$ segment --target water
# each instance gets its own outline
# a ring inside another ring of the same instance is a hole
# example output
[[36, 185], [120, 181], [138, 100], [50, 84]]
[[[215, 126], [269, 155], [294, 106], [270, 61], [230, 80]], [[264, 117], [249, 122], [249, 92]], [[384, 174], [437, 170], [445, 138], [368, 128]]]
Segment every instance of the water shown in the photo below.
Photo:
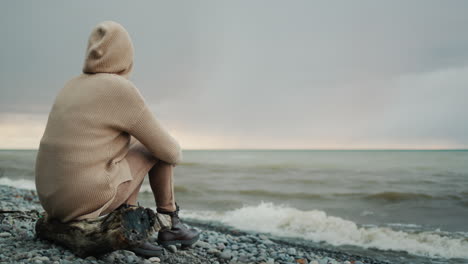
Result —
[[[254, 230], [284, 237], [295, 237], [338, 247], [354, 246], [369, 254], [386, 250], [389, 254], [415, 256], [418, 263], [427, 263], [431, 256], [433, 263], [463, 263], [468, 260], [468, 151], [311, 151], [307, 150], [287, 151], [217, 151], [184, 151], [184, 162], [175, 169], [176, 200], [185, 209], [182, 215], [200, 220], [213, 220], [245, 230]], [[0, 155], [0, 183], [34, 189], [34, 161], [36, 150], [1, 150]], [[147, 181], [143, 186], [140, 197], [141, 203], [145, 206], [155, 207]]]

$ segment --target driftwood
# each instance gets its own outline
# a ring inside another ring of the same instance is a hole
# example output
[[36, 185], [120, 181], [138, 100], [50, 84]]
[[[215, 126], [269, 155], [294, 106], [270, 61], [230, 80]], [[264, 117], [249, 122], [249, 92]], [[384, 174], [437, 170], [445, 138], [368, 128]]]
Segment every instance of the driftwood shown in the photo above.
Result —
[[103, 217], [62, 223], [57, 220], [49, 219], [45, 213], [36, 223], [35, 229], [38, 237], [64, 246], [72, 250], [74, 254], [80, 257], [94, 256], [120, 249], [127, 249], [138, 246], [145, 242], [153, 232], [166, 229], [171, 227], [171, 221], [169, 215], [156, 214], [151, 209], [140, 207], [130, 207], [122, 206], [113, 212]]

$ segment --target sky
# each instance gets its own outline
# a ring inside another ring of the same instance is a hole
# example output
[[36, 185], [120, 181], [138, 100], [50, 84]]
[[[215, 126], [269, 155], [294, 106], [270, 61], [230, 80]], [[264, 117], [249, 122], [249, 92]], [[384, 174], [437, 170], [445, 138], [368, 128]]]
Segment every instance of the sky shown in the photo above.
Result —
[[101, 21], [113, 20], [122, 24], [130, 34], [135, 48], [135, 64], [131, 79], [150, 105], [151, 110], [185, 149], [419, 149], [468, 148], [468, 33], [467, 1], [345, 1], [137, 1], [47, 1], [4, 1], [0, 10], [0, 148], [38, 148], [55, 96], [67, 80], [81, 73], [87, 41], [92, 28]]

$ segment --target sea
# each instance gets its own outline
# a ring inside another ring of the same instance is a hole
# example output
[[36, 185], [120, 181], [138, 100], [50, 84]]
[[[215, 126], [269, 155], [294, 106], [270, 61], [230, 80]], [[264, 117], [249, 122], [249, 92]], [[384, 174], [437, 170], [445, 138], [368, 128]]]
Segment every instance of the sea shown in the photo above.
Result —
[[[232, 227], [240, 230], [266, 233], [280, 239], [294, 241], [335, 250], [370, 256], [383, 256], [397, 263], [468, 263], [468, 150], [240, 150], [184, 150], [182, 163], [175, 167], [174, 176], [176, 199], [181, 208], [181, 217], [197, 221], [215, 223]], [[34, 177], [34, 164], [37, 150], [0, 150], [0, 184], [35, 190]], [[141, 205], [154, 208], [155, 204], [147, 179], [142, 187], [139, 198]]]

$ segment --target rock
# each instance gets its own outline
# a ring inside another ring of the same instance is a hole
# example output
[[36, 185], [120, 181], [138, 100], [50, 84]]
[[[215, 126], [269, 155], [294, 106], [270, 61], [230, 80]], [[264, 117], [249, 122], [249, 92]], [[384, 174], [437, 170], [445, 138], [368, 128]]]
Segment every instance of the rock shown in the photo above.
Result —
[[296, 249], [294, 248], [288, 248], [287, 254], [288, 253], [290, 255], [296, 255]]
[[238, 257], [238, 261], [243, 262], [248, 262], [249, 261], [249, 257], [246, 255], [241, 255]]
[[4, 232], [0, 233], [0, 235], [1, 238], [10, 237], [11, 235], [11, 234], [7, 232]]
[[319, 263], [322, 264], [328, 264], [328, 258], [326, 257], [321, 259], [320, 258]]
[[42, 262], [47, 261], [49, 261], [49, 258], [45, 256], [37, 256], [32, 259], [37, 261], [38, 260]]
[[223, 259], [228, 260], [232, 258], [232, 255], [230, 251], [223, 251], [225, 252], [221, 252], [218, 256]]
[[170, 245], [167, 247], [170, 252], [175, 253], [177, 252], [177, 247], [174, 245]]
[[276, 243], [268, 239], [264, 239], [266, 240], [261, 240], [261, 243], [268, 245], [274, 244]]
[[252, 243], [253, 241], [252, 242], [251, 238], [245, 236], [241, 236], [240, 239], [241, 243], [242, 242]]
[[160, 262], [161, 261], [160, 258], [156, 257], [152, 257], [148, 259], [150, 262]]
[[195, 245], [195, 246], [207, 249], [211, 248], [211, 245], [209, 243], [199, 240], [201, 241], [196, 242]]
[[136, 258], [133, 256], [129, 256], [131, 255], [125, 257], [126, 263], [132, 263], [136, 261]]
[[217, 249], [215, 248], [211, 248], [207, 250], [207, 253], [212, 254], [218, 254], [221, 252]]
[[226, 246], [225, 245], [224, 243], [219, 243], [217, 246], [218, 249], [222, 251], [223, 250], [224, 250]]
[[107, 262], [112, 263], [114, 263], [115, 259], [115, 258], [114, 254], [109, 254], [106, 258]]
[[301, 259], [296, 259], [296, 262], [300, 264], [308, 264], [308, 260], [304, 258], [299, 258]]
[[312, 264], [318, 264], [320, 263], [316, 260], [313, 260], [309, 263]]

